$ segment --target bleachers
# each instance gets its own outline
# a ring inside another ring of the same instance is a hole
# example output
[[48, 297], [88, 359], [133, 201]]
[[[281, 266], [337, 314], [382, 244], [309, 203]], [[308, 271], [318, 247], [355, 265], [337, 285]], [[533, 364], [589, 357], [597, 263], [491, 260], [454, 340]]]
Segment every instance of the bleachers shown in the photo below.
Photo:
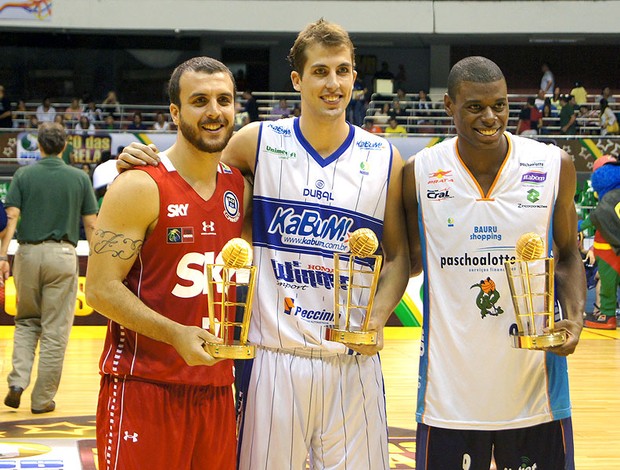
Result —
[[[415, 134], [453, 134], [455, 131], [452, 124], [452, 119], [445, 114], [442, 101], [435, 100], [431, 109], [424, 110], [424, 115], [418, 114], [415, 108], [415, 104], [418, 99], [418, 93], [405, 95], [405, 100], [400, 100], [402, 106], [406, 108], [406, 113], [402, 116], [397, 116], [397, 121], [404, 126], [408, 133]], [[168, 105], [144, 105], [120, 104], [120, 113], [116, 120], [116, 124], [120, 130], [125, 129], [131, 123], [134, 112], [138, 111], [142, 113], [144, 123], [148, 129], [152, 128], [157, 112], [162, 112], [168, 116]], [[298, 92], [254, 92], [259, 110], [259, 119], [264, 120], [275, 119], [271, 112], [282, 98], [286, 99], [291, 109], [300, 105], [300, 97]], [[391, 104], [397, 94], [374, 94], [371, 99], [366, 110], [366, 116], [374, 117], [380, 127], [385, 127], [388, 116], [380, 112], [385, 103]], [[508, 130], [512, 132], [516, 131], [519, 113], [529, 96], [534, 96], [533, 92], [508, 93], [510, 111], [509, 115]], [[597, 134], [599, 128], [597, 112], [599, 105], [596, 101], [596, 94], [588, 95], [588, 108], [592, 115], [580, 121], [580, 134]], [[22, 128], [27, 127], [29, 116], [35, 114], [36, 109], [40, 102], [28, 102], [26, 106], [27, 111], [14, 116], [15, 125]], [[544, 129], [552, 135], [560, 132], [559, 117], [544, 118]], [[51, 102], [57, 113], [63, 113], [70, 103], [57, 102]], [[615, 113], [620, 113], [620, 95], [614, 95], [616, 102], [609, 105]], [[102, 122], [95, 122], [96, 127], [101, 127]], [[17, 104], [13, 103], [14, 110]]]

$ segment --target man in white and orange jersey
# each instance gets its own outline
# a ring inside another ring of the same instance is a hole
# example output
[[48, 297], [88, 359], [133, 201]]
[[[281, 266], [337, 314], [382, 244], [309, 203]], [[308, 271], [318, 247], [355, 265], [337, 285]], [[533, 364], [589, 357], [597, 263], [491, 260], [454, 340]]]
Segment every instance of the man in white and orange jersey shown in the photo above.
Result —
[[[566, 358], [579, 343], [585, 299], [585, 274], [576, 241], [577, 218], [573, 201], [576, 179], [571, 157], [559, 148], [505, 132], [509, 114], [506, 80], [497, 65], [484, 57], [469, 57], [455, 64], [449, 75], [444, 104], [447, 114], [453, 117], [458, 136], [419, 152], [407, 162], [404, 172], [404, 200], [409, 231], [412, 274], [424, 271], [424, 315], [418, 391], [416, 464], [418, 469], [488, 469], [494, 456], [498, 469], [511, 468], [574, 469], [571, 415]], [[546, 249], [545, 255], [555, 257], [555, 291], [561, 315], [554, 328], [565, 330], [568, 338], [562, 345], [541, 351], [512, 348], [510, 334], [517, 327], [504, 262], [515, 259], [515, 244], [520, 235], [531, 232], [541, 235]]]

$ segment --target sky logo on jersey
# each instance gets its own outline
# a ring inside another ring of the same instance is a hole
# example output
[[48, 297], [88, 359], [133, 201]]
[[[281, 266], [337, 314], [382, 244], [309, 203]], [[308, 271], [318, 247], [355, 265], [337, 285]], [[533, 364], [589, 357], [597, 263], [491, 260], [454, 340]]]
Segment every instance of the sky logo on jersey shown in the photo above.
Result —
[[433, 184], [442, 183], [455, 182], [451, 174], [452, 170], [446, 170], [438, 169], [438, 170], [429, 174], [427, 184]]
[[380, 141], [375, 142], [371, 141], [360, 141], [355, 144], [360, 148], [360, 149], [373, 151], [371, 150], [380, 150], [384, 148], [384, 143]]
[[190, 243], [194, 243], [194, 234], [193, 227], [168, 227], [167, 229], [166, 242], [169, 244]]
[[235, 193], [231, 191], [226, 191], [223, 196], [224, 214], [226, 218], [232, 222], [237, 222], [240, 216], [240, 206], [239, 201]]
[[171, 218], [182, 216], [187, 216], [188, 212], [188, 208], [189, 204], [169, 204], [167, 208], [168, 210], [167, 216]]
[[290, 152], [285, 149], [283, 149], [272, 147], [268, 145], [266, 145], [265, 150], [268, 154], [269, 153], [276, 155], [278, 158], [283, 159], [292, 159], [296, 158], [296, 152]]
[[541, 184], [545, 182], [547, 177], [547, 173], [542, 171], [538, 171], [534, 170], [526, 173], [522, 175], [521, 182], [527, 184], [535, 184], [533, 185]]
[[272, 129], [275, 133], [286, 137], [290, 137], [291, 135], [291, 130], [285, 127], [278, 125], [272, 124], [268, 124], [268, 128]]

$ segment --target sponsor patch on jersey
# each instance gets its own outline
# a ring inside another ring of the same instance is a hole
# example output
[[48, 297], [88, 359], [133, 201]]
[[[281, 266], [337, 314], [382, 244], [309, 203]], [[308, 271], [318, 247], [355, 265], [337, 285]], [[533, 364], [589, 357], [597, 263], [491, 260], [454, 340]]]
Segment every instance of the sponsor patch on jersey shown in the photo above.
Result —
[[497, 225], [475, 225], [472, 229], [469, 238], [470, 241], [488, 241], [492, 240], [497, 241], [501, 241], [503, 237], [501, 231], [499, 230]]
[[217, 235], [217, 233], [215, 227], [215, 222], [213, 221], [202, 221], [202, 228], [201, 235], [207, 235], [212, 236]]
[[193, 227], [168, 227], [167, 229], [166, 242], [169, 244], [190, 243], [194, 243], [194, 231]]
[[361, 141], [358, 141], [355, 145], [360, 149], [373, 151], [374, 150], [381, 150], [385, 148], [384, 143], [385, 142], [379, 141], [372, 141], [365, 140]]
[[439, 201], [454, 198], [450, 193], [448, 188], [444, 188], [442, 189], [427, 189], [427, 193], [426, 197], [431, 201]]
[[477, 283], [471, 286], [470, 289], [474, 289], [477, 293], [475, 303], [479, 310], [480, 314], [483, 319], [487, 316], [498, 316], [504, 313], [503, 308], [497, 304], [501, 296], [499, 292], [496, 288], [496, 282], [490, 277], [481, 280]]
[[548, 204], [536, 204], [540, 199], [540, 192], [533, 188], [527, 190], [525, 197], [529, 203], [517, 203], [517, 207], [521, 209], [521, 208], [526, 209], [544, 209], [548, 208]]
[[521, 182], [527, 185], [537, 185], [541, 184], [545, 182], [547, 178], [547, 173], [542, 171], [533, 170], [523, 174], [521, 178]]
[[370, 170], [370, 166], [368, 162], [366, 161], [364, 161], [360, 163], [360, 174], [365, 175], [369, 175]]
[[224, 174], [232, 174], [233, 172], [231, 168], [227, 165], [224, 163], [220, 162], [218, 171]]
[[295, 304], [295, 299], [287, 296], [284, 300], [284, 308], [283, 312], [288, 315], [297, 317], [304, 321], [311, 323], [316, 323], [328, 325], [333, 325], [334, 321], [334, 313], [325, 309], [316, 309], [316, 310], [304, 308]]
[[240, 215], [240, 206], [239, 201], [237, 196], [234, 192], [230, 191], [226, 191], [223, 196], [224, 214], [226, 218], [232, 222], [238, 222]]
[[289, 152], [288, 150], [280, 148], [274, 147], [269, 146], [271, 145], [266, 145], [265, 148], [265, 152], [276, 156], [280, 159], [286, 160], [290, 159], [294, 159], [297, 157], [296, 152]]
[[167, 217], [171, 218], [178, 217], [183, 217], [188, 215], [188, 211], [189, 205], [188, 203], [181, 203], [179, 204], [169, 204], [167, 207], [168, 212], [167, 213]]
[[304, 188], [302, 193], [303, 197], [307, 197], [316, 199], [319, 201], [334, 201], [333, 192], [325, 190], [325, 182], [320, 179], [315, 182], [315, 188]]
[[437, 169], [436, 171], [429, 173], [428, 178], [427, 184], [439, 184], [437, 183], [443, 184], [451, 182], [455, 182], [452, 176], [452, 170]]
[[290, 137], [292, 133], [290, 129], [279, 125], [273, 124], [271, 124], [271, 123], [267, 125], [267, 127], [273, 130], [276, 134], [281, 135], [285, 137]]

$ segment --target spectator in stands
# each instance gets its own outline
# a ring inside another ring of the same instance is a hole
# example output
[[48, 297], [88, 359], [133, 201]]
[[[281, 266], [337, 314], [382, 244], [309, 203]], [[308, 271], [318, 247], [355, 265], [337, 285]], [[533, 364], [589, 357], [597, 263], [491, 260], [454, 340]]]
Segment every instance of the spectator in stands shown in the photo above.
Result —
[[132, 131], [140, 131], [147, 130], [147, 126], [143, 123], [142, 113], [138, 111], [136, 111], [133, 115], [132, 122], [127, 126], [127, 130]]
[[555, 87], [555, 83], [554, 76], [550, 68], [548, 63], [543, 63], [541, 66], [541, 70], [543, 73], [541, 80], [539, 89], [543, 90], [544, 94], [553, 94]]
[[601, 136], [610, 135], [616, 135], [620, 133], [620, 126], [616, 116], [612, 110], [609, 106], [607, 100], [603, 98], [600, 101], [600, 112], [599, 119], [601, 131]]
[[426, 90], [419, 90], [418, 94], [418, 98], [414, 103], [414, 112], [417, 117], [416, 123], [418, 126], [418, 132], [425, 133], [431, 133], [435, 132], [434, 125], [434, 120], [432, 119], [434, 106]]
[[13, 127], [12, 116], [12, 109], [10, 101], [6, 95], [4, 86], [0, 84], [0, 129], [9, 129]]
[[385, 133], [391, 136], [407, 136], [407, 131], [403, 125], [399, 124], [395, 116], [390, 116], [388, 121], [388, 125], [385, 130]]
[[71, 99], [70, 105], [66, 108], [64, 116], [65, 121], [69, 127], [74, 127], [77, 122], [78, 122], [81, 115], [83, 111], [83, 108], [80, 102], [79, 98], [75, 97]]
[[170, 130], [170, 124], [168, 120], [167, 121], [166, 116], [162, 111], [158, 111], [156, 114], [155, 121], [153, 125], [153, 130], [160, 131], [166, 131]]
[[17, 104], [13, 113], [13, 128], [26, 128], [29, 118], [28, 117], [28, 111], [24, 100], [20, 99]]
[[407, 109], [406, 109], [402, 106], [399, 98], [395, 97], [392, 101], [389, 111], [389, 115], [392, 116], [400, 117], [404, 117], [408, 116]]
[[82, 115], [85, 115], [91, 123], [95, 124], [103, 121], [103, 113], [101, 109], [97, 106], [94, 100], [89, 100], [85, 108], [82, 113]]
[[104, 123], [102, 127], [101, 128], [102, 130], [111, 131], [115, 131], [120, 129], [120, 125], [117, 123], [115, 118], [113, 114], [106, 114], [104, 118]]
[[597, 116], [594, 114], [597, 114], [586, 105], [581, 105], [578, 112], [577, 116], [576, 121], [578, 127], [579, 133], [585, 135], [598, 134]]
[[587, 96], [588, 94], [582, 83], [580, 81], [576, 81], [574, 87], [569, 94], [574, 97], [576, 105], [587, 104]]
[[102, 112], [105, 114], [112, 114], [116, 118], [121, 117], [121, 110], [120, 103], [118, 100], [117, 95], [115, 91], [111, 90], [107, 94], [106, 98], [103, 101], [101, 105]]
[[96, 134], [96, 129], [95, 124], [91, 122], [87, 116], [83, 114], [80, 118], [78, 122], [75, 126], [75, 134], [83, 136], [92, 135]]
[[539, 134], [543, 134], [548, 135], [554, 133], [549, 127], [557, 125], [557, 119], [558, 113], [556, 108], [552, 105], [550, 97], [546, 97], [541, 113], [541, 118], [539, 122]]
[[378, 126], [374, 123], [374, 118], [370, 116], [369, 116], [364, 119], [364, 123], [362, 127], [364, 129], [369, 132], [376, 134], [382, 134], [383, 130]]
[[40, 105], [36, 108], [36, 115], [39, 123], [48, 122], [53, 122], [56, 112], [55, 108], [51, 104], [50, 97], [45, 97]]
[[535, 105], [535, 97], [529, 97], [525, 105], [519, 114], [519, 118], [516, 130], [516, 134], [526, 137], [531, 137], [537, 135], [542, 115]]
[[537, 94], [536, 98], [535, 99], [534, 106], [541, 112], [545, 102], [545, 92], [541, 89], [540, 89]]
[[560, 130], [561, 134], [569, 135], [573, 135], [577, 134], [576, 116], [571, 100], [574, 98], [570, 95], [562, 94], [560, 100], [561, 105], [560, 118]]
[[60, 124], [62, 127], [66, 129], [67, 128], [67, 124], [64, 117], [64, 114], [58, 113], [57, 113], [54, 118], [54, 120], [53, 122]]
[[38, 129], [39, 125], [39, 121], [37, 115], [35, 114], [31, 114], [30, 116], [29, 114], [27, 125], [26, 123], [26, 128], [31, 129]]
[[282, 97], [279, 101], [277, 106], [272, 107], [271, 113], [272, 119], [276, 120], [281, 118], [285, 118], [289, 117], [292, 111], [288, 105], [287, 100]]
[[294, 108], [293, 109], [292, 115], [295, 117], [300, 117], [301, 115], [301, 109], [299, 104], [295, 104]]
[[609, 105], [610, 104], [615, 103], [615, 99], [613, 95], [609, 86], [602, 87], [601, 94], [596, 98], [596, 102], [599, 103], [601, 99], [606, 99]]
[[396, 92], [396, 96], [400, 102], [401, 108], [407, 111], [408, 112], [411, 107], [410, 104], [411, 104], [406, 92], [404, 88], [400, 87], [402, 88], [398, 88]]
[[381, 108], [375, 111], [374, 119], [376, 124], [383, 125], [387, 125], [390, 115], [390, 103], [386, 103], [381, 104]]
[[245, 100], [244, 106], [244, 110], [248, 113], [249, 119], [250, 122], [254, 122], [259, 120], [259, 111], [257, 102], [255, 98], [250, 90], [243, 91], [243, 97]]

